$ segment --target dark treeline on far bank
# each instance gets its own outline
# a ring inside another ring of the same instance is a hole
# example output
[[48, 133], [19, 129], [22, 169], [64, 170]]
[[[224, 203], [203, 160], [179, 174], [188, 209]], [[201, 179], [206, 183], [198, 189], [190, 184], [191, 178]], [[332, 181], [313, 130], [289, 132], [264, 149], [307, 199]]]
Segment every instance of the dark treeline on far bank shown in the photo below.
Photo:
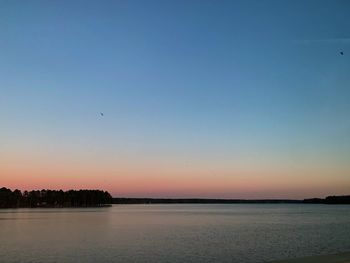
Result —
[[24, 191], [23, 193], [17, 189], [13, 191], [4, 187], [0, 189], [0, 208], [15, 208], [38, 207], [98, 207], [107, 205], [112, 203], [112, 197], [108, 192], [99, 190], [71, 190], [67, 191], [59, 190], [42, 190]]
[[316, 198], [306, 199], [303, 200], [304, 203], [321, 204], [350, 204], [350, 195], [344, 195], [342, 196], [329, 196], [324, 199], [320, 198]]
[[116, 204], [248, 204], [246, 203], [255, 204], [261, 204], [272, 203], [276, 204], [291, 203], [303, 203], [303, 200], [278, 199], [213, 199], [191, 198], [113, 198], [113, 203]]
[[329, 196], [324, 199], [318, 198], [307, 199], [301, 200], [279, 199], [259, 199], [255, 200], [249, 199], [203, 199], [193, 198], [189, 199], [175, 198], [113, 198], [113, 204], [249, 204], [268, 204], [266, 203], [275, 204], [337, 204], [350, 204], [350, 195], [346, 196]]
[[0, 189], [0, 208], [52, 207], [99, 207], [114, 204], [249, 204], [264, 204], [268, 203], [275, 204], [350, 204], [350, 195], [338, 196], [329, 196], [323, 199], [321, 198], [314, 198], [301, 200], [279, 199], [259, 199], [255, 200], [249, 199], [213, 199], [191, 198], [113, 198], [108, 192], [99, 190], [71, 190], [67, 191], [59, 190], [40, 190], [26, 191], [22, 192], [18, 190], [11, 191], [10, 189], [4, 187]]
[[240, 199], [213, 199], [191, 198], [113, 198], [113, 204], [220, 204], [251, 203], [259, 204], [268, 203], [302, 203], [302, 200], [273, 199], [250, 200]]

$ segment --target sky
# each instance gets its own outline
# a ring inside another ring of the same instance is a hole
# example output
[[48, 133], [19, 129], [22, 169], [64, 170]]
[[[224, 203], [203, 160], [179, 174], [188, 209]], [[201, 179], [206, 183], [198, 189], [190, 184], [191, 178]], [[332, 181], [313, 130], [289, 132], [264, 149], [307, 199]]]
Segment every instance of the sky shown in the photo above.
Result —
[[0, 185], [14, 189], [105, 189], [114, 196], [139, 197], [263, 198], [297, 198], [320, 197], [350, 193], [350, 2], [337, 0], [277, 1], [152, 0], [78, 1], [31, 1], [1, 0], [0, 5]]

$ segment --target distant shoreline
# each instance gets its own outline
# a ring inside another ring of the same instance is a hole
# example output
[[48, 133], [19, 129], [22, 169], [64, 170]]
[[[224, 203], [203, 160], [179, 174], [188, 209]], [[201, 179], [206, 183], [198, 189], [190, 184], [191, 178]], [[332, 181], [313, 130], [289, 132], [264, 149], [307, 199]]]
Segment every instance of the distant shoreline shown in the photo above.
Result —
[[50, 208], [85, 207], [106, 207], [112, 203], [112, 196], [107, 191], [83, 189], [77, 190], [70, 190], [66, 191], [60, 190], [51, 190], [47, 189], [27, 191], [22, 192], [17, 189], [13, 190], [3, 187], [0, 190], [0, 208]]
[[305, 199], [301, 200], [293, 199], [216, 199], [194, 198], [127, 198], [121, 197], [113, 198], [112, 203], [115, 204], [350, 204], [350, 195], [345, 196], [329, 196], [324, 199], [319, 198]]
[[336, 196], [329, 196], [324, 199], [316, 198], [300, 200], [296, 199], [240, 199], [196, 198], [140, 198], [112, 197], [107, 191], [99, 190], [92, 190], [86, 189], [62, 191], [64, 190], [51, 190], [47, 189], [27, 191], [22, 192], [17, 189], [13, 191], [10, 189], [3, 187], [0, 190], [0, 208], [54, 208], [77, 207], [105, 207], [114, 204], [350, 204], [350, 195]]
[[326, 255], [312, 256], [299, 258], [295, 258], [283, 260], [271, 261], [267, 263], [349, 263], [350, 261], [350, 252], [344, 252], [342, 253], [341, 253]]
[[245, 204], [249, 203], [254, 204], [267, 204], [271, 203], [278, 204], [282, 203], [287, 204], [298, 204], [303, 203], [303, 200], [276, 199], [236, 199], [217, 199], [195, 198], [113, 198], [113, 204]]

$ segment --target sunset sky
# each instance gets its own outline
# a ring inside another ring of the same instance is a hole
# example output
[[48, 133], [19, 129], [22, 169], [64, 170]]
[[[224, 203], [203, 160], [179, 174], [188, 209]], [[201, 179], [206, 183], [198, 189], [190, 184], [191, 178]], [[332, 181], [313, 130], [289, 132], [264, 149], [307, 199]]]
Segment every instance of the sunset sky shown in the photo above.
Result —
[[124, 0], [106, 1], [12, 1], [0, 1], [0, 185], [14, 189], [67, 189], [94, 188], [107, 190], [114, 196], [141, 197], [290, 198], [324, 197], [328, 195], [350, 194], [350, 1], [217, 1], [209, 0], [163, 1]]

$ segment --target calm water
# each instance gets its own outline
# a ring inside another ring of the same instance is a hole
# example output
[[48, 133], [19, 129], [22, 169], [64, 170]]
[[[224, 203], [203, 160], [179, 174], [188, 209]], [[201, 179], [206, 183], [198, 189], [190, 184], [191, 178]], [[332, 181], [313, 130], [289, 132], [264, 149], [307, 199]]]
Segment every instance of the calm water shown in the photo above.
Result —
[[97, 209], [13, 209], [0, 210], [0, 262], [7, 262], [261, 262], [292, 257], [342, 252], [350, 250], [350, 206], [305, 205], [293, 204], [259, 204], [232, 204], [219, 205], [123, 205]]

